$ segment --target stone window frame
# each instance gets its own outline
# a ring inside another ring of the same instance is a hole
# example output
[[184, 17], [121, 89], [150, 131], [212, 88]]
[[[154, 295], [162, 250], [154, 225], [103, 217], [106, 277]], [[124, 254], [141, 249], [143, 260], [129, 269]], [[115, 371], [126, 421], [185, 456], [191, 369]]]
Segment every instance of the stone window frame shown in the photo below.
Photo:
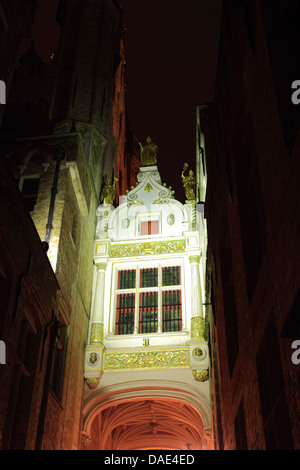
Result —
[[[143, 263], [137, 263], [137, 262], [122, 264], [116, 264], [113, 269], [112, 298], [112, 334], [117, 337], [132, 336], [139, 336], [165, 334], [177, 334], [183, 332], [186, 324], [185, 310], [184, 285], [184, 265], [183, 258], [174, 258], [174, 259], [167, 261]], [[139, 331], [140, 313], [140, 293], [149, 292], [149, 288], [153, 292], [158, 292], [158, 327], [156, 332], [151, 332], [145, 333]], [[176, 290], [181, 292], [181, 303], [180, 301], [181, 315], [180, 319], [181, 325], [181, 329], [177, 331], [170, 331], [172, 332], [163, 331], [163, 301], [162, 303], [163, 292]], [[133, 333], [123, 334], [116, 334], [117, 308], [117, 298], [120, 293], [135, 294], [134, 317], [134, 324]], [[180, 284], [172, 286], [162, 286], [162, 268], [167, 267], [174, 267], [179, 265], [180, 269]], [[158, 268], [159, 272], [158, 279], [158, 286], [152, 287], [140, 287], [140, 271], [148, 268]], [[118, 289], [118, 276], [120, 271], [124, 271], [127, 270], [134, 270], [136, 273], [135, 287], [130, 289]]]

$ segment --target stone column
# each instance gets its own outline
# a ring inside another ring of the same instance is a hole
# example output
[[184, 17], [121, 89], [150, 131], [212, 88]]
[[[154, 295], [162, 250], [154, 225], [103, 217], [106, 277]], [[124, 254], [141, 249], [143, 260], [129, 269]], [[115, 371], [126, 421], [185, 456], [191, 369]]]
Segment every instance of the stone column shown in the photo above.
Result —
[[198, 341], [204, 339], [204, 318], [203, 313], [202, 298], [199, 267], [200, 256], [190, 256], [189, 260], [191, 264], [191, 341]]
[[90, 344], [97, 344], [102, 345], [104, 337], [104, 303], [105, 281], [105, 272], [107, 265], [104, 263], [96, 264], [97, 272], [96, 284], [95, 295], [94, 303], [91, 317]]

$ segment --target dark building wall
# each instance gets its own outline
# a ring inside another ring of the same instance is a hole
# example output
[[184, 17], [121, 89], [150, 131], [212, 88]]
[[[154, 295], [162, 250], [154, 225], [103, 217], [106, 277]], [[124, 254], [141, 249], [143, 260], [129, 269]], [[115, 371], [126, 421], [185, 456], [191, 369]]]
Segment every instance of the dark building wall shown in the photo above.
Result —
[[[38, 4], [37, 0], [30, 0], [25, 2], [20, 0], [12, 2], [8, 0], [2, 0], [0, 7], [0, 80], [4, 81], [6, 85], [6, 91], [8, 95], [13, 74], [22, 38], [30, 36], [31, 30], [35, 16], [36, 10], [38, 8]], [[2, 120], [4, 111], [4, 106], [0, 105], [0, 125]]]
[[0, 339], [6, 343], [6, 364], [0, 365], [0, 425], [1, 445], [2, 449], [34, 449], [39, 428], [42, 398], [46, 382], [46, 370], [49, 353], [49, 340], [52, 322], [57, 308], [57, 293], [60, 288], [29, 214], [22, 200], [17, 186], [5, 161], [0, 158], [0, 209], [1, 213], [0, 230], [0, 290]]
[[[53, 61], [43, 65], [32, 46], [22, 57], [12, 85], [1, 131], [1, 158], [6, 159], [29, 210], [38, 235], [36, 239], [39, 246], [46, 240], [46, 229], [51, 228], [47, 254], [60, 287], [57, 309], [58, 330], [54, 340], [55, 344], [46, 365], [47, 388], [43, 394], [41, 407], [42, 415], [38, 439], [30, 444], [39, 449], [77, 449], [81, 447], [81, 408], [84, 380], [83, 373], [84, 349], [86, 345], [92, 287], [94, 241], [96, 224], [96, 214], [103, 177], [117, 172], [120, 162], [124, 160], [125, 131], [124, 124], [119, 132], [119, 117], [124, 101], [124, 85], [121, 81], [121, 70], [125, 60], [121, 53], [122, 23], [122, 12], [117, 3], [111, 0], [83, 1], [61, 1], [58, 16], [61, 26], [61, 35], [58, 52]], [[57, 163], [58, 149], [62, 154], [62, 159]], [[53, 217], [48, 219], [52, 207]]]
[[[214, 397], [214, 430], [216, 447], [230, 449], [299, 449], [300, 441], [299, 414], [299, 367], [291, 361], [293, 339], [299, 339], [299, 318], [295, 314], [300, 283], [299, 270], [299, 176], [299, 111], [291, 101], [291, 82], [298, 79], [299, 56], [299, 43], [291, 16], [298, 15], [297, 2], [272, 2], [268, 9], [265, 1], [224, 2], [215, 103], [202, 111], [201, 122], [206, 138], [206, 155], [208, 176], [205, 208], [208, 228], [208, 282], [212, 303], [211, 327], [213, 379]], [[279, 41], [288, 30], [289, 44]]]

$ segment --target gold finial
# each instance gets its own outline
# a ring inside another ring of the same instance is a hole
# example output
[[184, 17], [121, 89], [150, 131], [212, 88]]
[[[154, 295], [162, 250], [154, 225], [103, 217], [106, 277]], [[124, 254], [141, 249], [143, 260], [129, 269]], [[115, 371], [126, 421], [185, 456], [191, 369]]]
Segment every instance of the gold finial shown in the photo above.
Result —
[[149, 166], [156, 165], [157, 161], [157, 156], [158, 146], [154, 143], [153, 143], [151, 138], [147, 137], [145, 146], [144, 146], [136, 139], [140, 147], [140, 159], [143, 167], [144, 166]]
[[100, 201], [104, 204], [113, 204], [116, 194], [116, 182], [119, 180], [115, 177], [113, 182], [111, 182], [110, 178], [106, 176], [104, 184], [101, 192]]
[[188, 168], [188, 164], [186, 162], [183, 167], [182, 175], [182, 180], [187, 200], [195, 200], [196, 196], [195, 194], [196, 182], [195, 178], [194, 173], [191, 169], [189, 172], [189, 176], [185, 176], [185, 172]]

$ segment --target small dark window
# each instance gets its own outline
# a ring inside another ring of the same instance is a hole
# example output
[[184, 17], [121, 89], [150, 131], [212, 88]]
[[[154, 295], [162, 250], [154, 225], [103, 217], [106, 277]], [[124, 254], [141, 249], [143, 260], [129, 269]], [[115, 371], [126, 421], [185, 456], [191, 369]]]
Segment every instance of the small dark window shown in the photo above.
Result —
[[25, 204], [29, 211], [29, 212], [33, 211], [36, 203], [39, 185], [39, 178], [25, 178], [23, 182], [21, 194], [22, 194], [22, 198]]

